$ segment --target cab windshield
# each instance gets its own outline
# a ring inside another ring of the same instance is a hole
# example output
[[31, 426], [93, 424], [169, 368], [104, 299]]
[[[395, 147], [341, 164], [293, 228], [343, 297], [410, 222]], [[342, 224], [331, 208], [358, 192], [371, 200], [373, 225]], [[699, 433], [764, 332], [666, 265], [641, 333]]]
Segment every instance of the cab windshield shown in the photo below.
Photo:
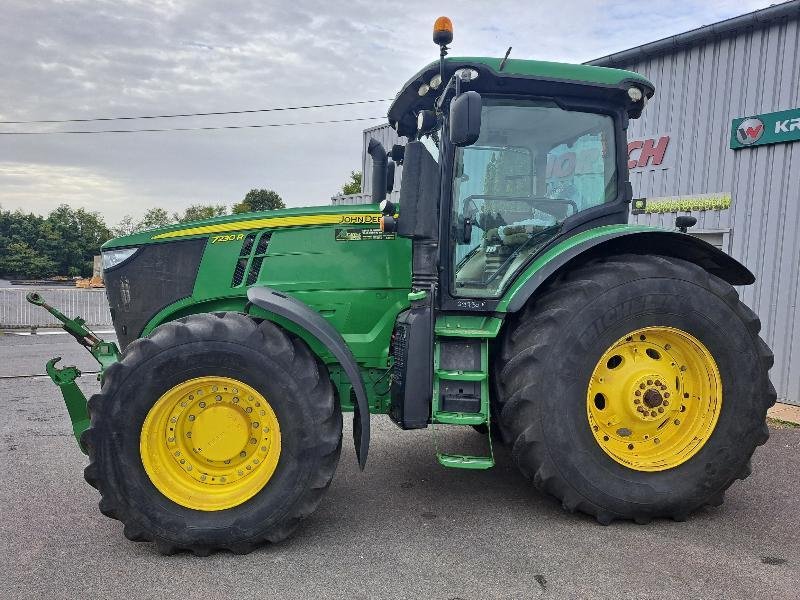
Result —
[[617, 185], [613, 118], [604, 114], [564, 110], [551, 101], [527, 101], [483, 98], [481, 135], [474, 145], [457, 149], [454, 168], [451, 256], [454, 264], [453, 295], [472, 297], [498, 297], [518, 270], [524, 266], [530, 257], [557, 235], [564, 220], [577, 213], [617, 199]]

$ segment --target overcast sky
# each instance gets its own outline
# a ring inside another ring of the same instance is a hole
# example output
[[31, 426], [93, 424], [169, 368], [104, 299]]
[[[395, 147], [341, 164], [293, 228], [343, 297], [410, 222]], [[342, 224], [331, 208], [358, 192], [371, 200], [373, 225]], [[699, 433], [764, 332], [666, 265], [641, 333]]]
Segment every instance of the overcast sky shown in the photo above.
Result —
[[[56, 119], [252, 109], [394, 97], [400, 85], [438, 54], [431, 40], [431, 24], [441, 13], [451, 17], [456, 32], [451, 54], [500, 56], [513, 45], [512, 57], [581, 62], [770, 5], [771, 1], [741, 0], [600, 1], [590, 0], [460, 1], [456, 3], [416, 2], [249, 1], [183, 0], [128, 2], [0, 0], [0, 120]], [[361, 161], [361, 130], [379, 121], [226, 131], [82, 135], [0, 136], [0, 206], [45, 214], [60, 203], [99, 211], [112, 226], [125, 214], [138, 216], [149, 207], [160, 206], [173, 212], [193, 203], [234, 204], [252, 187], [274, 188], [290, 206], [326, 204]], [[0, 125], [0, 131], [206, 126], [271, 123], [385, 116], [388, 102], [361, 106], [228, 116], [60, 125]]]

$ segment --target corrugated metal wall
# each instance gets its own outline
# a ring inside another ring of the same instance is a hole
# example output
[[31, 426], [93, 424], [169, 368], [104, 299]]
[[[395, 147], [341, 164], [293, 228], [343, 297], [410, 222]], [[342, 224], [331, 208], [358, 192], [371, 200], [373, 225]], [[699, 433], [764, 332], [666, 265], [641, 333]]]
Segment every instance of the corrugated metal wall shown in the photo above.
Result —
[[[731, 209], [692, 212], [699, 219], [695, 230], [725, 232], [724, 248], [756, 273], [757, 283], [740, 289], [743, 300], [761, 316], [763, 336], [776, 354], [771, 376], [780, 400], [800, 405], [800, 221], [800, 143], [779, 144], [734, 150], [729, 149], [731, 122], [734, 118], [800, 107], [800, 20], [785, 19], [755, 30], [751, 28], [726, 39], [714, 39], [697, 46], [619, 66], [646, 75], [656, 86], [656, 95], [639, 120], [632, 122], [628, 139], [639, 139], [669, 130], [677, 152], [672, 168], [631, 173], [635, 197], [656, 197], [728, 192], [732, 197]], [[674, 223], [675, 213], [636, 215], [633, 221], [670, 227]]]
[[[370, 139], [373, 138], [382, 144], [387, 151], [390, 151], [393, 145], [399, 143], [404, 145], [407, 141], [406, 137], [398, 138], [396, 133], [388, 124], [384, 124], [367, 129], [363, 132], [362, 159], [362, 192], [366, 194], [371, 194], [371, 179], [372, 159], [367, 153], [367, 147]], [[399, 190], [402, 171], [402, 167], [397, 167], [395, 174], [395, 189]]]

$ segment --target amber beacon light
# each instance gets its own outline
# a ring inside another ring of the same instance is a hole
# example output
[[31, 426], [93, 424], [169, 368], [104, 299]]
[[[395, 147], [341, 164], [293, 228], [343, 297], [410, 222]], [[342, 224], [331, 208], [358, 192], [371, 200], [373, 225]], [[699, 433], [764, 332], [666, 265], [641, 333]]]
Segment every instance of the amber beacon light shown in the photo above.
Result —
[[453, 26], [451, 21], [448, 17], [440, 16], [435, 21], [433, 29], [433, 42], [440, 46], [445, 46], [453, 41]]

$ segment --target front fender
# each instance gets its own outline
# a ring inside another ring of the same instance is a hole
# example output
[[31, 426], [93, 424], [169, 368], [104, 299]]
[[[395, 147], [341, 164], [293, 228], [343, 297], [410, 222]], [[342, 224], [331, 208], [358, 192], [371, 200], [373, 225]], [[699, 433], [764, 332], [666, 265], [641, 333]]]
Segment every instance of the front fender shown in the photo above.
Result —
[[248, 289], [247, 296], [250, 303], [264, 310], [294, 322], [322, 343], [339, 362], [350, 380], [356, 397], [356, 403], [354, 407], [353, 432], [356, 453], [361, 469], [365, 466], [368, 452], [370, 435], [370, 415], [366, 389], [355, 358], [339, 332], [318, 313], [302, 302], [281, 292], [265, 286], [255, 286]]
[[658, 255], [679, 258], [698, 264], [710, 273], [734, 285], [751, 285], [756, 278], [745, 266], [712, 245], [690, 234], [634, 225], [616, 225], [589, 230], [571, 237], [555, 245], [535, 260], [517, 279], [501, 300], [497, 310], [504, 312], [517, 312], [544, 283], [558, 272], [579, 260], [625, 253]]

